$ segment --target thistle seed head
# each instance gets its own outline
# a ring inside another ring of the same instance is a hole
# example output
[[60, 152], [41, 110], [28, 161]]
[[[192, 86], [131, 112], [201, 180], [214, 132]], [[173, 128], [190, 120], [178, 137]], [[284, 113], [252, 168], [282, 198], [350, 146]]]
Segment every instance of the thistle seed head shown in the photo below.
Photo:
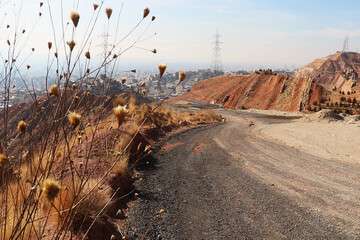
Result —
[[24, 133], [25, 133], [27, 127], [27, 123], [24, 121], [22, 120], [18, 122], [17, 129], [18, 132], [23, 134]]
[[80, 124], [81, 116], [81, 115], [75, 112], [70, 112], [68, 115], [68, 120], [70, 125], [74, 127], [78, 126]]
[[143, 12], [143, 18], [146, 18], [150, 13], [150, 9], [147, 7], [146, 7]]
[[57, 85], [55, 84], [51, 86], [50, 85], [49, 92], [50, 96], [53, 96], [58, 97], [59, 95], [59, 89]]
[[5, 166], [8, 162], [8, 158], [5, 154], [1, 153], [0, 154], [0, 168]]
[[89, 51], [88, 50], [85, 54], [85, 57], [88, 59], [92, 58], [91, 57], [91, 55]]
[[184, 71], [180, 71], [179, 74], [179, 81], [181, 82], [185, 80], [186, 78], [186, 73]]
[[74, 40], [70, 40], [72, 41], [67, 42], [68, 47], [69, 45], [70, 51], [73, 51], [74, 47], [75, 49], [76, 44]]
[[118, 122], [118, 126], [120, 127], [123, 122], [124, 122], [126, 117], [128, 113], [128, 109], [126, 107], [119, 105], [117, 107], [113, 108], [113, 113], [115, 117], [116, 117]]
[[108, 19], [110, 19], [112, 15], [113, 11], [112, 8], [106, 8], [105, 11], [106, 14]]
[[159, 64], [158, 68], [159, 68], [160, 79], [162, 77], [163, 77], [164, 74], [167, 68], [167, 65], [165, 64]]
[[78, 25], [80, 18], [80, 14], [76, 11], [71, 11], [70, 15], [70, 19], [71, 19], [75, 27], [75, 29]]
[[42, 190], [45, 195], [46, 199], [51, 202], [59, 195], [61, 188], [58, 182], [52, 179], [47, 179], [43, 182], [42, 186]]

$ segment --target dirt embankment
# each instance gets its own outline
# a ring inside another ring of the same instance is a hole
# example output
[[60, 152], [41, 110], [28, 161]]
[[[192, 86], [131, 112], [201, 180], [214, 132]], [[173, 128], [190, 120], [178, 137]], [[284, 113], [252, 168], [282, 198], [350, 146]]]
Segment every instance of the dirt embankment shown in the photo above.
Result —
[[294, 81], [289, 75], [257, 74], [250, 74], [252, 75], [232, 76], [225, 76], [213, 78], [208, 80], [202, 81], [195, 85], [192, 90], [184, 95], [171, 100], [172, 101], [186, 100], [187, 101], [201, 101], [210, 102], [223, 105], [226, 108], [235, 109], [246, 108], [267, 109], [271, 109], [289, 111], [299, 111], [302, 100], [303, 92], [307, 87], [307, 81], [301, 79]]
[[170, 100], [171, 102], [184, 101], [203, 101], [211, 103], [218, 104], [231, 109], [253, 108], [265, 110], [269, 109], [287, 111], [318, 111], [325, 108], [330, 109], [335, 109], [339, 111], [357, 113], [360, 111], [360, 105], [357, 100], [360, 99], [360, 86], [357, 84], [360, 72], [360, 54], [347, 52], [348, 53], [338, 53], [316, 60], [300, 69], [293, 74], [277, 74], [270, 71], [257, 71], [253, 74], [233, 76], [227, 75], [202, 81], [195, 85], [190, 92]]

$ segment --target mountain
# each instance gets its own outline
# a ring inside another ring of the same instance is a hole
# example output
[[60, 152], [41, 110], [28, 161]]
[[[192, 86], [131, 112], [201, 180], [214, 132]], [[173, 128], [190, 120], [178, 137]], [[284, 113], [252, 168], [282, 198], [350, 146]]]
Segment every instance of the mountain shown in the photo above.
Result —
[[352, 52], [338, 52], [329, 56], [315, 60], [292, 74], [282, 73], [276, 73], [269, 70], [260, 70], [247, 75], [228, 75], [217, 77], [202, 81], [195, 85], [190, 92], [170, 100], [175, 102], [180, 100], [201, 101], [220, 104], [226, 108], [237, 109], [243, 108], [270, 109], [286, 111], [308, 111], [319, 110], [323, 108], [338, 108], [341, 110], [354, 112], [358, 110], [357, 99], [360, 97], [358, 93], [359, 87], [357, 83], [359, 79], [360, 69], [360, 54]]

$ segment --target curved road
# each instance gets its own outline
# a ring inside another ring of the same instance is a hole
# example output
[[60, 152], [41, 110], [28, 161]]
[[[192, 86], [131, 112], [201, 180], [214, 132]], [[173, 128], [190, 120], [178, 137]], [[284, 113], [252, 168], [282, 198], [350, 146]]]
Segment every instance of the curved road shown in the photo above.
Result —
[[[128, 233], [135, 239], [355, 239], [359, 238], [360, 198], [360, 165], [349, 165], [333, 160], [323, 159], [259, 136], [256, 129], [256, 124], [275, 124], [292, 120], [247, 113], [222, 112], [229, 120], [224, 124], [189, 131], [171, 138], [157, 155], [158, 160], [153, 169], [144, 170], [142, 180], [137, 183], [139, 198], [130, 209], [128, 223], [131, 228]], [[254, 122], [255, 126], [251, 126], [250, 122]]]

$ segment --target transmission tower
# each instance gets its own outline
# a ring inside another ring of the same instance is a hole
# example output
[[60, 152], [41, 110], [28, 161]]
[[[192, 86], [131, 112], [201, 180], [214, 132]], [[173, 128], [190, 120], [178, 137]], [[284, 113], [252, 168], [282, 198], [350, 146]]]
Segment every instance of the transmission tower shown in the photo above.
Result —
[[349, 50], [349, 37], [348, 36], [344, 39], [342, 52], [345, 53], [343, 52], [348, 52]]
[[222, 70], [221, 50], [222, 50], [221, 45], [224, 43], [222, 42], [221, 41], [221, 36], [217, 30], [216, 33], [214, 37], [214, 40], [213, 45], [214, 43], [213, 50], [213, 58], [214, 56], [213, 63], [213, 70], [216, 72], [222, 72], [223, 68]]
[[[103, 55], [104, 59], [107, 59], [110, 53], [109, 54], [109, 49], [111, 49], [111, 44], [109, 42], [109, 37], [110, 37], [109, 33], [105, 31], [101, 36], [103, 39], [103, 43], [101, 45], [103, 49]], [[106, 78], [107, 74], [107, 64], [105, 64], [104, 67], [104, 75]]]

